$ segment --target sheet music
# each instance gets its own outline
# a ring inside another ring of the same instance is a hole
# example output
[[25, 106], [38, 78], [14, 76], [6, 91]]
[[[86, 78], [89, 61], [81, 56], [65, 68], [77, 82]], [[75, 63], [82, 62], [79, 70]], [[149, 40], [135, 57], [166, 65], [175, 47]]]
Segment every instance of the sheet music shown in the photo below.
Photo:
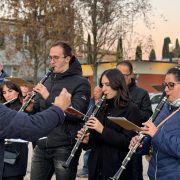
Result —
[[124, 117], [112, 117], [108, 116], [108, 120], [109, 119], [116, 124], [122, 127], [127, 130], [132, 130], [136, 132], [141, 131], [141, 128], [135, 124], [128, 120]]

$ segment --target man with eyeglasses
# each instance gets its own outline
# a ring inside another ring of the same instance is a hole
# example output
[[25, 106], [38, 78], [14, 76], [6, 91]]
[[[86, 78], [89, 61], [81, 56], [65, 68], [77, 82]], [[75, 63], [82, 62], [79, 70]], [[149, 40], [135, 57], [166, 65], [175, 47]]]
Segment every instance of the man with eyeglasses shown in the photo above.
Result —
[[[139, 107], [141, 115], [141, 119], [142, 123], [148, 120], [152, 114], [151, 102], [150, 99], [149, 95], [147, 91], [137, 86], [134, 78], [133, 67], [130, 61], [124, 60], [126, 61], [120, 61], [116, 66], [118, 70], [120, 70], [123, 75], [124, 75], [126, 83], [128, 87], [132, 101]], [[133, 180], [143, 180], [143, 172], [142, 161], [142, 157], [137, 155], [134, 155], [132, 159], [133, 163]]]
[[[82, 71], [81, 66], [75, 56], [73, 56], [71, 47], [67, 43], [59, 41], [52, 45], [50, 49], [49, 56], [50, 65], [53, 69], [53, 72], [44, 84], [39, 84], [35, 86], [34, 91], [36, 91], [38, 95], [35, 99], [35, 103], [33, 108], [33, 112], [43, 111], [43, 110], [48, 108], [52, 103], [56, 95], [60, 92], [62, 88], [66, 88], [67, 90], [72, 96], [71, 102], [72, 107], [85, 114], [87, 110], [89, 104], [90, 96], [90, 86], [86, 78], [82, 78]], [[53, 172], [55, 172], [56, 180], [74, 180], [76, 176], [78, 162], [81, 151], [81, 149], [78, 150], [73, 159], [69, 168], [66, 169], [62, 167], [63, 162], [65, 162], [69, 156], [74, 145], [77, 131], [81, 128], [81, 119], [67, 113], [63, 125], [57, 127], [46, 137], [39, 139], [36, 143], [32, 160], [30, 180], [47, 180], [51, 179]]]

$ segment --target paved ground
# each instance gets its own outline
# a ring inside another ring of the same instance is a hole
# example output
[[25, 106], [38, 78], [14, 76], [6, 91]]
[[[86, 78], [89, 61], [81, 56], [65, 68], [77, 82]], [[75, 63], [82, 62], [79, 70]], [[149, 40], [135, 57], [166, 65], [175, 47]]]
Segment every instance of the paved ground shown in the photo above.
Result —
[[[30, 178], [30, 167], [31, 163], [32, 151], [32, 146], [30, 142], [29, 144], [29, 154], [28, 167], [27, 174], [25, 178], [23, 179], [25, 180], [29, 180]], [[147, 176], [147, 170], [148, 164], [146, 160], [145, 159], [144, 157], [143, 159], [143, 167], [144, 173], [143, 171], [144, 176], [144, 180], [149, 180], [149, 178]], [[78, 169], [81, 169], [82, 167], [82, 155], [81, 155], [79, 163]], [[87, 180], [87, 178], [78, 178], [77, 176], [76, 180]], [[52, 180], [55, 180], [55, 177], [53, 176]]]

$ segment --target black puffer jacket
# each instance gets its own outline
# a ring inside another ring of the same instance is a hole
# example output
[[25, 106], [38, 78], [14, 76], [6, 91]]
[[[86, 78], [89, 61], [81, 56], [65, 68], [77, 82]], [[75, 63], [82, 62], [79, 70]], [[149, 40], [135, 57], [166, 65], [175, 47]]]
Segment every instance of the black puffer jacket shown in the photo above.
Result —
[[129, 88], [130, 96], [132, 100], [139, 108], [142, 122], [144, 122], [148, 120], [152, 114], [152, 111], [150, 98], [148, 92], [145, 90], [136, 86], [135, 80], [133, 78], [132, 81], [130, 85], [129, 84]]
[[[52, 103], [54, 100], [56, 96], [58, 96], [62, 88], [66, 88], [68, 91], [72, 96], [72, 105], [73, 107], [81, 112], [86, 113], [88, 106], [90, 98], [90, 87], [88, 82], [87, 79], [83, 78], [82, 75], [82, 71], [81, 66], [77, 59], [73, 57], [69, 68], [66, 72], [62, 73], [52, 73], [49, 78], [48, 78], [44, 84], [47, 88], [50, 94], [47, 100], [46, 101], [42, 99], [39, 95], [36, 98], [35, 111], [41, 111], [48, 108]], [[80, 120], [75, 117], [71, 116], [67, 114], [64, 123], [60, 126], [56, 128], [49, 134], [47, 139], [44, 141], [40, 140], [36, 143], [42, 148], [43, 147], [54, 147], [71, 145], [75, 143], [75, 139], [77, 131], [80, 129]]]

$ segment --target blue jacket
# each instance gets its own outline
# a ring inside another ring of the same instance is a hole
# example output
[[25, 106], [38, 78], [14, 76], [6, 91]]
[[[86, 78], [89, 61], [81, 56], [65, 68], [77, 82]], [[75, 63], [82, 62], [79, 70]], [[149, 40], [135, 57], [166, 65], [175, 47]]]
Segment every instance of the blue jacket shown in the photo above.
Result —
[[[152, 142], [153, 151], [149, 166], [148, 173], [150, 180], [179, 180], [180, 178], [180, 111], [179, 111], [175, 114], [162, 125], [159, 127], [157, 132], [152, 139], [151, 144]], [[175, 110], [169, 105], [165, 104], [163, 108], [160, 113], [156, 119], [155, 124], [158, 124]]]
[[19, 112], [10, 109], [1, 104], [0, 105], [0, 180], [2, 179], [3, 164], [4, 152], [4, 139], [7, 138], [20, 138], [25, 140], [32, 141], [37, 140], [37, 139], [46, 135], [54, 128], [58, 125], [63, 123], [64, 119], [64, 115], [63, 111], [59, 108], [55, 106], [52, 107], [42, 112], [38, 113], [34, 115], [30, 115], [30, 116], [23, 112]]

